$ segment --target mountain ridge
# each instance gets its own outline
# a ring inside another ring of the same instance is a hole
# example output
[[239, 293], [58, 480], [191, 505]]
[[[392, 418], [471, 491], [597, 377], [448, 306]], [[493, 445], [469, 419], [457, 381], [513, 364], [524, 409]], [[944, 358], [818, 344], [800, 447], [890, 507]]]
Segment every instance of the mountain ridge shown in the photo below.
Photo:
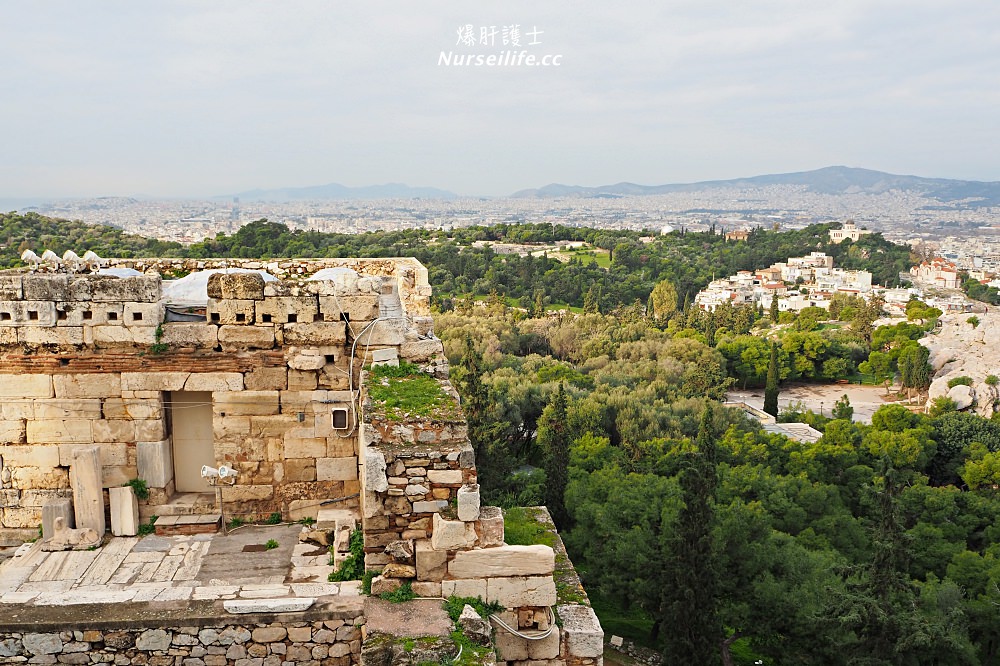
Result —
[[869, 169], [841, 166], [831, 166], [808, 171], [771, 174], [724, 180], [716, 180], [646, 186], [628, 182], [592, 187], [553, 183], [540, 188], [524, 189], [512, 194], [510, 198], [529, 198], [635, 196], [701, 191], [724, 188], [747, 188], [780, 185], [801, 185], [813, 192], [827, 194], [879, 193], [894, 190], [913, 192], [944, 201], [956, 201], [964, 199], [982, 199], [975, 205], [994, 205], [1000, 202], [1000, 181], [974, 181], [893, 174]]

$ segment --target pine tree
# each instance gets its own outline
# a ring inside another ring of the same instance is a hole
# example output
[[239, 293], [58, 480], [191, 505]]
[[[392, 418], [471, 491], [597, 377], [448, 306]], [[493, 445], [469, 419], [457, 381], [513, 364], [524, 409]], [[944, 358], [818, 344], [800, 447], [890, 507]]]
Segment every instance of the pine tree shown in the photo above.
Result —
[[848, 395], [844, 394], [840, 399], [835, 402], [832, 412], [832, 418], [849, 420], [853, 418], [854, 409], [851, 405]]
[[777, 344], [772, 341], [770, 352], [770, 356], [767, 373], [763, 411], [776, 417], [778, 416], [779, 375], [778, 364], [778, 355]]
[[702, 415], [694, 452], [686, 454], [680, 481], [683, 502], [671, 542], [671, 559], [666, 563], [668, 583], [664, 586], [661, 619], [665, 639], [664, 664], [716, 664], [721, 660], [721, 643], [723, 635], [719, 614], [719, 575], [713, 533], [715, 495], [718, 483], [716, 447], [712, 430], [712, 412], [707, 406]]
[[545, 453], [545, 468], [546, 474], [545, 497], [546, 505], [557, 527], [564, 530], [568, 525], [568, 514], [565, 504], [565, 492], [568, 481], [570, 435], [567, 423], [567, 401], [564, 384], [560, 383], [559, 389], [553, 396], [538, 422], [537, 440]]

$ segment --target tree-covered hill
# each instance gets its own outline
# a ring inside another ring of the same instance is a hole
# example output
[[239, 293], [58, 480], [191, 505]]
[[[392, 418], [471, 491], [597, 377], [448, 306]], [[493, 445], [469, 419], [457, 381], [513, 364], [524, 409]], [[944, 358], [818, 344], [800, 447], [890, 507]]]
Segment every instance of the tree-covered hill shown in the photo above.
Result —
[[[746, 242], [728, 241], [714, 230], [696, 233], [677, 232], [666, 235], [620, 230], [569, 227], [547, 224], [507, 224], [442, 231], [415, 230], [350, 234], [337, 234], [288, 229], [285, 225], [262, 220], [248, 224], [231, 235], [224, 234], [187, 246], [129, 235], [114, 227], [52, 219], [31, 213], [0, 216], [0, 266], [17, 265], [22, 249], [63, 251], [92, 249], [102, 256], [163, 256], [265, 258], [414, 256], [427, 266], [438, 303], [447, 310], [453, 297], [497, 294], [512, 301], [536, 301], [582, 307], [589, 296], [598, 309], [604, 312], [639, 301], [645, 304], [654, 286], [665, 279], [674, 285], [680, 301], [692, 297], [714, 277], [722, 277], [739, 270], [752, 270], [816, 250], [833, 255], [837, 266], [870, 270], [876, 282], [894, 284], [900, 271], [908, 270], [910, 259], [908, 248], [890, 243], [876, 233], [854, 243], [832, 244], [828, 241], [830, 225], [813, 225], [804, 229], [782, 232], [757, 229]], [[564, 263], [553, 257], [495, 253], [488, 245], [472, 245], [477, 241], [524, 244], [579, 240], [608, 252], [610, 265], [605, 269], [585, 254]]]
[[93, 225], [82, 222], [51, 218], [34, 213], [19, 214], [18, 213], [0, 214], [0, 268], [20, 265], [19, 258], [24, 250], [31, 249], [39, 255], [48, 248], [60, 256], [67, 250], [72, 250], [81, 256], [88, 249], [103, 257], [178, 256], [183, 247], [179, 243], [162, 241], [124, 233], [120, 228], [106, 225]]

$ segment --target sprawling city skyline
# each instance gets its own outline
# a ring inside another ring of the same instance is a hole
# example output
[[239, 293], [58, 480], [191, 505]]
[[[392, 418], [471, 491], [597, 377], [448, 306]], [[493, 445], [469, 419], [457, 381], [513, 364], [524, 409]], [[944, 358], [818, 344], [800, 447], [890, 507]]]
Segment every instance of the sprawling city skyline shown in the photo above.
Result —
[[823, 7], [784, 0], [745, 3], [707, 2], [635, 3], [626, 10], [601, 3], [426, 3], [378, 2], [355, 5], [302, 0], [278, 5], [260, 2], [167, 2], [150, 5], [121, 2], [8, 3], [0, 11], [5, 37], [0, 46], [0, 86], [9, 102], [0, 111], [5, 133], [5, 154], [0, 160], [0, 197], [130, 195], [208, 197], [247, 190], [338, 182], [350, 186], [395, 182], [441, 188], [465, 195], [502, 195], [555, 182], [592, 186], [623, 181], [652, 184], [731, 178], [844, 164], [899, 173], [987, 181], [1000, 180], [995, 155], [1000, 136], [995, 120], [1000, 103], [1000, 5], [973, 0], [948, 4], [853, 0]]

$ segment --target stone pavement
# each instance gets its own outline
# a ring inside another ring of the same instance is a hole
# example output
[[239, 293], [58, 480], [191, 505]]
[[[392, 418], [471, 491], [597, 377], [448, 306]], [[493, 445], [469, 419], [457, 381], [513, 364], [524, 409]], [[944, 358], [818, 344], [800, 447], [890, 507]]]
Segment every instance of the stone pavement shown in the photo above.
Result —
[[[100, 548], [92, 551], [43, 552], [39, 543], [25, 544], [0, 565], [0, 604], [18, 604], [32, 606], [54, 606], [156, 602], [208, 601], [236, 599], [273, 599], [295, 597], [358, 596], [360, 583], [356, 582], [328, 583], [329, 555], [324, 547], [298, 541], [301, 526], [248, 526], [228, 534], [179, 536], [109, 537]], [[278, 548], [266, 549], [268, 540], [278, 541]]]

